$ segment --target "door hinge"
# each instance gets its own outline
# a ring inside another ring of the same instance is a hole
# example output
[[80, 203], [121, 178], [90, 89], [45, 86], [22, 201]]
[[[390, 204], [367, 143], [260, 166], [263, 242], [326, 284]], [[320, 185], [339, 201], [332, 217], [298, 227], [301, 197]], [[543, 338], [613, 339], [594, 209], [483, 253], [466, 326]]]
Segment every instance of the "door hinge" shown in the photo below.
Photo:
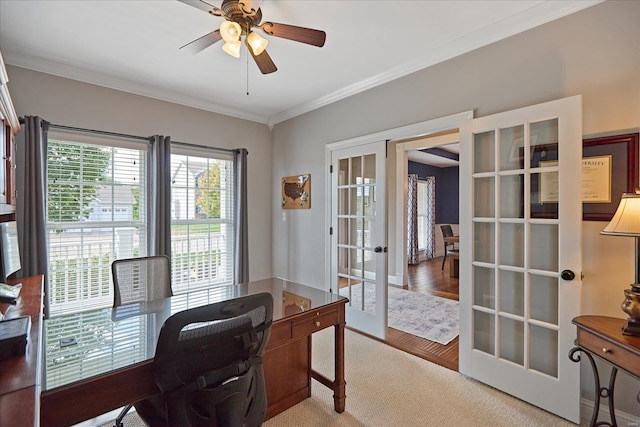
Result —
[[333, 173], [333, 165], [330, 165], [329, 170], [330, 173]]
[[332, 235], [333, 235], [333, 227], [330, 227], [329, 230], [329, 234]]

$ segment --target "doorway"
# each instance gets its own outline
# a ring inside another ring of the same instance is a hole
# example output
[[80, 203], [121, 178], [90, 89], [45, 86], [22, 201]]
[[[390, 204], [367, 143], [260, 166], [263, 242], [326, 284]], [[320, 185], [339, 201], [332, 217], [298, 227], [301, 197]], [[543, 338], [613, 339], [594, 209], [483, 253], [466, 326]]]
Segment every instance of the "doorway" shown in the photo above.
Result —
[[[445, 247], [440, 226], [444, 224], [451, 225], [457, 235], [459, 202], [458, 193], [459, 171], [459, 145], [457, 128], [420, 138], [414, 138], [395, 142], [397, 149], [397, 163], [401, 161], [405, 164], [406, 173], [398, 167], [396, 178], [399, 182], [410, 174], [417, 175], [419, 181], [429, 177], [434, 177], [436, 190], [434, 199], [435, 209], [430, 230], [425, 231], [423, 227], [418, 226], [421, 232], [432, 233], [435, 240], [434, 248], [430, 250], [419, 246], [419, 263], [409, 266], [408, 245], [404, 244], [402, 248], [407, 269], [404, 283], [394, 283], [404, 289], [414, 292], [452, 300], [459, 300], [459, 278], [450, 269], [450, 256], [444, 264]], [[387, 333], [387, 343], [399, 349], [453, 370], [458, 371], [458, 337], [445, 345], [416, 336], [390, 327]], [[409, 228], [405, 217], [405, 221], [396, 221], [396, 233], [406, 235]], [[407, 187], [403, 186], [404, 199], [407, 200]], [[408, 215], [404, 210], [403, 216]], [[429, 239], [418, 239], [424, 241]]]

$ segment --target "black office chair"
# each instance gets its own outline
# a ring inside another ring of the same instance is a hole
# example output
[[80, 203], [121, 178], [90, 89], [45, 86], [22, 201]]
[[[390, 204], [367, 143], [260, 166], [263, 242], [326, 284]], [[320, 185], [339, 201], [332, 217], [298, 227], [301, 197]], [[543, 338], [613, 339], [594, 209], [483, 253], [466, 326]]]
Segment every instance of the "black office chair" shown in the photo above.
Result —
[[[111, 266], [114, 289], [114, 298], [113, 307], [139, 302], [151, 301], [172, 296], [170, 262], [169, 258], [163, 255], [114, 260]], [[114, 427], [123, 427], [123, 418], [131, 408], [132, 404], [125, 406], [114, 421]]]
[[455, 247], [455, 242], [447, 242], [446, 239], [448, 237], [453, 237], [454, 235], [451, 225], [445, 224], [447, 225], [441, 225], [441, 229], [443, 237], [444, 247], [444, 255], [442, 265], [442, 270], [444, 270], [445, 263], [448, 255], [452, 252], [456, 252], [459, 251]]
[[273, 297], [268, 293], [260, 293], [179, 312], [167, 319], [160, 332], [154, 359], [154, 378], [162, 393], [134, 404], [139, 416], [150, 426], [246, 426], [261, 426], [266, 414], [267, 404], [262, 361], [262, 354], [269, 337], [273, 314]]

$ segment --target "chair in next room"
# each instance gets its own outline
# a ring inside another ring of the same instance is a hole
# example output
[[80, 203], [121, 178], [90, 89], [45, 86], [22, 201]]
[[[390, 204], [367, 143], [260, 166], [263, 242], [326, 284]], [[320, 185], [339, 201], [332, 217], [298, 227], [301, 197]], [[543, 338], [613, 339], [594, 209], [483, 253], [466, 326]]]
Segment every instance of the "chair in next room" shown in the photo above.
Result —
[[443, 272], [444, 270], [445, 263], [450, 251], [457, 252], [458, 250], [455, 246], [457, 236], [453, 232], [451, 225], [446, 224], [440, 226], [442, 231], [444, 246], [444, 255], [442, 263], [442, 268]]

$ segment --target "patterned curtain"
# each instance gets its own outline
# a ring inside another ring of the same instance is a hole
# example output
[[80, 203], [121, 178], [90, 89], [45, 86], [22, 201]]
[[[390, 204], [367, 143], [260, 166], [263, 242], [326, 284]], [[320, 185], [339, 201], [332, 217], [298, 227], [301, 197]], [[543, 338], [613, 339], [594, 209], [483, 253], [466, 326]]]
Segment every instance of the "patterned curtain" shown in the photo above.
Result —
[[426, 177], [423, 184], [426, 191], [423, 192], [423, 204], [422, 208], [425, 221], [424, 227], [425, 231], [425, 258], [430, 259], [436, 257], [435, 226], [435, 177], [431, 176], [432, 177]]
[[414, 265], [419, 264], [418, 239], [418, 175], [414, 174], [408, 174], [407, 221], [408, 226], [407, 231], [407, 260], [409, 265]]

